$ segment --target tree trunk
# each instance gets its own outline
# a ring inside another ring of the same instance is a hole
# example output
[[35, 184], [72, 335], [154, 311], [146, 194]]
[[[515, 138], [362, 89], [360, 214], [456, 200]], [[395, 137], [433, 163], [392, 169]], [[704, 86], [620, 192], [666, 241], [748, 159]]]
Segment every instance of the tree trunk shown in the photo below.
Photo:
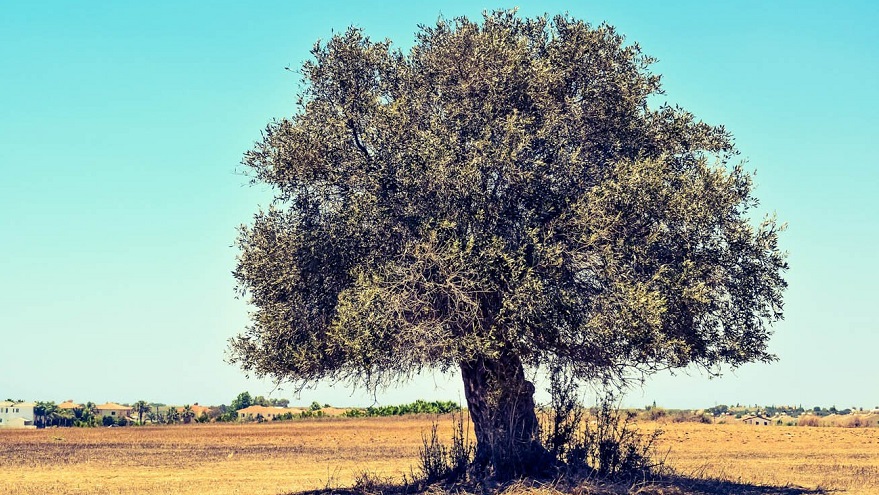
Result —
[[553, 463], [553, 459], [540, 442], [540, 429], [535, 410], [533, 384], [525, 379], [524, 370], [520, 359], [511, 353], [494, 359], [484, 358], [461, 363], [462, 376], [469, 413], [472, 419], [477, 443], [474, 466], [484, 474], [500, 479], [509, 479], [517, 477], [542, 474]]

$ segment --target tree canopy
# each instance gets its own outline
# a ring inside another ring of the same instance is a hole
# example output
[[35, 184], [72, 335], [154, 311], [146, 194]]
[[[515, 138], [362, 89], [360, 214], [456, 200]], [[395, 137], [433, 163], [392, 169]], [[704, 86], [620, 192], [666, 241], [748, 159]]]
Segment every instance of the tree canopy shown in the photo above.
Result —
[[231, 343], [231, 357], [249, 373], [300, 383], [337, 379], [374, 389], [428, 369], [462, 369], [470, 413], [494, 415], [524, 401], [533, 407], [533, 389], [522, 370], [564, 365], [580, 380], [616, 380], [695, 364], [715, 373], [718, 365], [773, 360], [767, 349], [771, 323], [781, 318], [786, 260], [777, 243], [779, 227], [771, 217], [755, 226], [751, 175], [738, 163], [731, 136], [722, 126], [707, 125], [682, 108], [654, 103], [661, 92], [660, 77], [649, 70], [653, 60], [608, 25], [596, 26], [565, 16], [524, 19], [509, 11], [486, 13], [480, 23], [461, 18], [421, 27], [410, 51], [395, 50], [390, 41], [372, 41], [357, 27], [315, 44], [302, 70], [304, 82], [295, 113], [268, 125], [260, 142], [242, 159], [256, 182], [273, 186], [276, 201], [239, 231], [238, 288], [254, 307], [251, 325]]

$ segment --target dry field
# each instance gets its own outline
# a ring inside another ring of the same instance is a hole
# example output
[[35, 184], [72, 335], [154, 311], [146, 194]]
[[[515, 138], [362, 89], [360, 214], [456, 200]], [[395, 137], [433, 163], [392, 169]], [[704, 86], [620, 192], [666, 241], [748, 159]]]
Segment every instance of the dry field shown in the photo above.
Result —
[[738, 424], [716, 424], [676, 423], [661, 426], [664, 432], [661, 440], [663, 449], [668, 452], [667, 461], [677, 472], [698, 477], [717, 477], [742, 483], [779, 486], [794, 485], [810, 488], [821, 488], [837, 493], [864, 495], [879, 495], [879, 428], [791, 427], [778, 426], [760, 427]]
[[[88, 429], [0, 430], [0, 482], [4, 495], [45, 494], [199, 494], [277, 494], [302, 490], [351, 485], [356, 475], [365, 471], [399, 478], [414, 466], [422, 433], [431, 426], [431, 417], [332, 419], [241, 425], [220, 424]], [[795, 485], [857, 495], [879, 494], [879, 429], [784, 427], [750, 427], [743, 425], [712, 425], [682, 423], [662, 425], [661, 449], [668, 452], [667, 463], [683, 474], [723, 478], [742, 483], [780, 486]], [[450, 436], [451, 419], [440, 418], [441, 434]]]

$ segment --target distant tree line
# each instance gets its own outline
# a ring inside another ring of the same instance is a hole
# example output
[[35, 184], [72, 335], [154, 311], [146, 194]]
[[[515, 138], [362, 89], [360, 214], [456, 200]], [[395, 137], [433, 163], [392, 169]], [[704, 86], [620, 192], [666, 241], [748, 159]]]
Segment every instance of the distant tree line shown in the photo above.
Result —
[[720, 404], [704, 410], [715, 417], [726, 415], [733, 415], [737, 417], [753, 414], [758, 414], [769, 417], [782, 415], [795, 418], [805, 414], [817, 416], [821, 417], [833, 415], [845, 415], [863, 413], [865, 408], [859, 407], [844, 408], [840, 409], [833, 405], [828, 408], [820, 406], [816, 406], [810, 409], [806, 409], [801, 405], [794, 406], [784, 405], [767, 405], [763, 406], [755, 405], [751, 406], [738, 404], [731, 406]]
[[352, 417], [396, 416], [411, 414], [443, 414], [461, 411], [461, 406], [457, 403], [453, 401], [431, 401], [417, 400], [409, 404], [382, 406], [371, 406], [364, 409], [350, 409], [346, 411], [345, 416]]
[[[95, 403], [88, 402], [77, 408], [60, 408], [54, 401], [37, 401], [34, 408], [35, 424], [39, 427], [74, 427], [125, 426], [151, 424], [160, 425], [218, 422], [233, 422], [239, 420], [238, 411], [254, 405], [269, 407], [289, 407], [290, 400], [281, 398], [267, 398], [261, 395], [255, 396], [246, 391], [239, 394], [227, 405], [212, 406], [197, 414], [191, 404], [180, 407], [142, 400], [123, 405], [131, 408], [131, 416], [101, 416]], [[461, 405], [453, 401], [428, 401], [419, 399], [413, 402], [405, 404], [346, 409], [342, 415], [346, 417], [376, 417], [399, 416], [411, 414], [443, 414], [461, 411]], [[288, 411], [273, 418], [275, 421], [322, 417], [326, 415], [323, 409], [333, 407], [329, 404], [313, 401], [311, 405], [298, 412]], [[265, 421], [260, 415], [255, 415], [255, 421]]]
[[[34, 422], [37, 427], [84, 427], [141, 425], [145, 424], [162, 425], [217, 422], [239, 422], [238, 411], [254, 405], [269, 407], [289, 407], [290, 400], [281, 398], [267, 398], [261, 395], [255, 396], [246, 391], [237, 395], [228, 406], [224, 404], [203, 409], [197, 414], [192, 405], [180, 407], [142, 400], [126, 405], [131, 408], [131, 416], [101, 416], [95, 403], [89, 401], [77, 408], [64, 408], [51, 401], [37, 401], [34, 407]], [[652, 421], [693, 422], [712, 422], [711, 417], [716, 421], [723, 416], [741, 417], [757, 414], [768, 417], [785, 416], [792, 418], [854, 415], [865, 412], [863, 407], [839, 408], [835, 406], [806, 408], [802, 406], [721, 404], [700, 410], [658, 408], [655, 402], [639, 410], [633, 410], [640, 419]], [[346, 409], [342, 415], [346, 417], [376, 417], [399, 416], [411, 414], [444, 414], [461, 411], [461, 406], [453, 401], [426, 401], [421, 399], [405, 404]], [[273, 417], [273, 421], [326, 417], [325, 409], [333, 406], [313, 400], [311, 405], [299, 411], [288, 411]], [[260, 422], [269, 420], [257, 414], [253, 419]]]

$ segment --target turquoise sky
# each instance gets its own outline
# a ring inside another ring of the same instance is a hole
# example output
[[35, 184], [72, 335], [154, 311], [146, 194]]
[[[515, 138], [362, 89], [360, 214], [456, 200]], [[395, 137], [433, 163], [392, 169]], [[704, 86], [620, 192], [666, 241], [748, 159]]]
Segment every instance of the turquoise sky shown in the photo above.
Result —
[[[434, 22], [438, 15], [479, 17], [480, 11], [517, 4], [462, 2], [192, 2], [175, 0], [146, 2], [5, 1], [0, 16], [0, 399], [228, 403], [242, 389], [268, 396], [272, 384], [250, 379], [223, 361], [226, 340], [247, 325], [247, 306], [234, 298], [235, 229], [270, 198], [267, 187], [249, 187], [237, 164], [269, 120], [292, 113], [298, 78], [283, 67], [299, 67], [314, 42], [355, 23], [374, 38], [389, 38], [403, 48], [410, 46], [417, 24]], [[879, 139], [879, 8], [875, 2], [669, 2], [517, 2], [523, 15], [566, 12], [594, 23], [607, 21], [659, 60], [654, 71], [663, 75], [666, 101], [680, 104], [707, 122], [727, 125], [755, 176], [762, 208], [790, 224], [781, 244], [790, 252], [785, 322], [778, 324], [770, 348], [781, 360], [771, 365], [749, 365], [712, 381], [694, 372], [656, 378], [628, 393], [627, 404], [695, 407], [726, 403], [879, 407], [876, 370], [879, 347], [879, 255], [879, 161], [874, 147]], [[397, 402], [419, 398], [461, 399], [459, 378], [431, 376], [375, 397], [326, 384], [298, 398], [347, 405]], [[271, 396], [291, 398], [291, 390], [277, 390]]]

